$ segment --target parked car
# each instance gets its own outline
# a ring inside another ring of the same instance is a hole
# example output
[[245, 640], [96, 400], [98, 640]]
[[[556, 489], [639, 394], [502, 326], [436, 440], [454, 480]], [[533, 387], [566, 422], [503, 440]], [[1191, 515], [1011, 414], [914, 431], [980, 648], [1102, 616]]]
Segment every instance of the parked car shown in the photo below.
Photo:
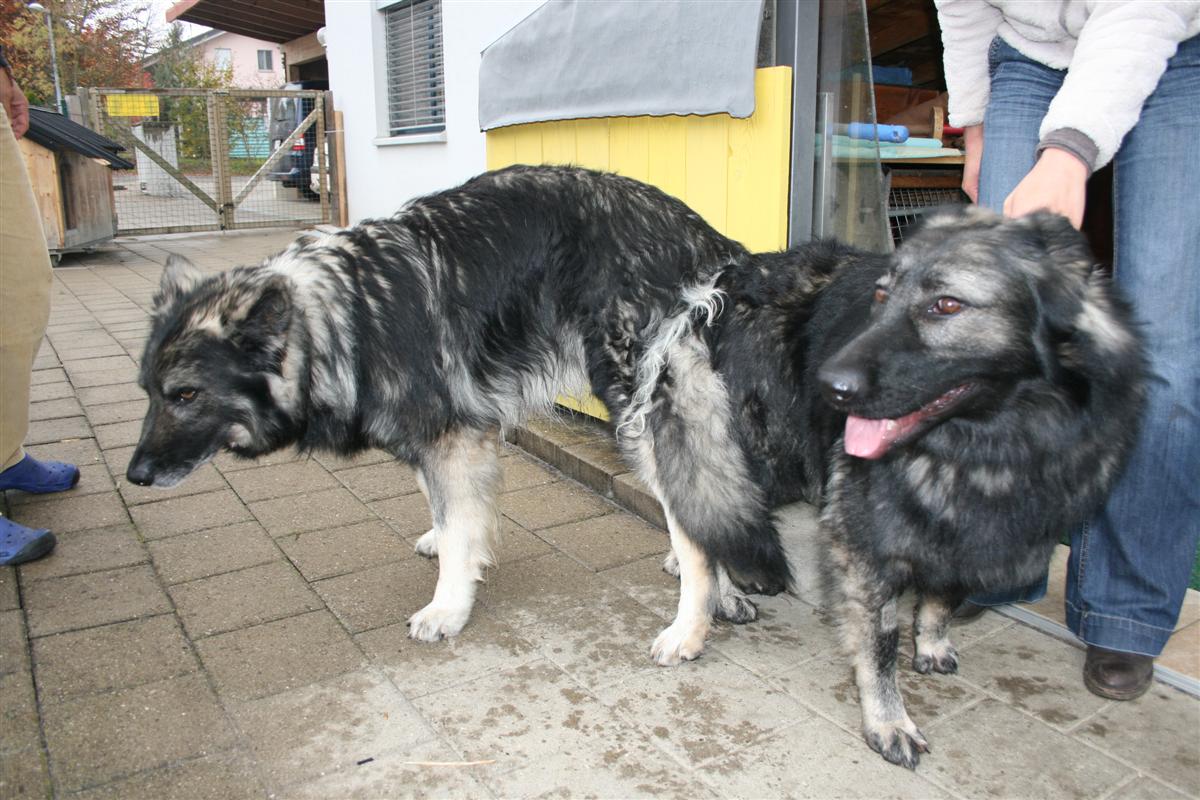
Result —
[[[298, 188], [302, 196], [308, 199], [319, 199], [319, 194], [311, 187], [314, 182], [312, 176], [316, 171], [316, 156], [317, 134], [315, 125], [306, 130], [303, 136], [295, 141], [287, 154], [277, 160], [272, 171], [266, 176], [268, 180], [280, 182], [283, 186]], [[277, 97], [270, 100], [270, 125], [269, 134], [274, 151], [295, 130], [313, 109], [315, 100], [311, 98]], [[307, 80], [285, 84], [284, 89], [327, 90], [329, 85], [327, 80]]]

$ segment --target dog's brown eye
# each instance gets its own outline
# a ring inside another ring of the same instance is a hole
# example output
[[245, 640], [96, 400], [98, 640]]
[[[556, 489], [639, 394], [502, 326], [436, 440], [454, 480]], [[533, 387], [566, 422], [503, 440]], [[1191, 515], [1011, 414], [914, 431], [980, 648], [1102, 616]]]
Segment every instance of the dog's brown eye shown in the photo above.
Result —
[[888, 290], [882, 287], [876, 287], [874, 291], [874, 302], [881, 304], [887, 301], [888, 295]]
[[174, 399], [179, 403], [188, 403], [195, 399], [198, 393], [198, 390], [191, 388], [186, 388], [177, 391], [174, 395]]
[[958, 300], [952, 297], [944, 297], [938, 299], [931, 308], [930, 312], [937, 315], [947, 316], [959, 313], [962, 309], [962, 303]]

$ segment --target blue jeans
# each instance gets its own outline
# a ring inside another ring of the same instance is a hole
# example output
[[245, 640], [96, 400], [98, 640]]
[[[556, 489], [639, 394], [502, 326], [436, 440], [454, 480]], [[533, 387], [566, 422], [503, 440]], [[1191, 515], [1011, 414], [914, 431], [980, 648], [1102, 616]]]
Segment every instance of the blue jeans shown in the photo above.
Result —
[[[1151, 367], [1148, 404], [1140, 437], [1126, 468], [1101, 512], [1072, 536], [1066, 595], [1067, 624], [1082, 641], [1110, 649], [1157, 656], [1174, 628], [1188, 584], [1200, 533], [1200, 206], [1200, 36], [1182, 43], [1114, 159], [1115, 281], [1133, 306], [1147, 342]], [[1000, 212], [1005, 199], [1035, 163], [1039, 125], [1067, 73], [1033, 62], [997, 37], [990, 47], [991, 95], [985, 118], [979, 202]], [[983, 605], [1038, 598], [1046, 591], [1044, 582], [1008, 594], [971, 598]]]

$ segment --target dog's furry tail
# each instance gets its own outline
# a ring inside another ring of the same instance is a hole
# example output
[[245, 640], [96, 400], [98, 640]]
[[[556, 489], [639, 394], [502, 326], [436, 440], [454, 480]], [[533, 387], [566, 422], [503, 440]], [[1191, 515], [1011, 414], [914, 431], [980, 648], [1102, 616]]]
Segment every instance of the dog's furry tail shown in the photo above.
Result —
[[745, 541], [727, 540], [725, 549], [732, 552], [718, 556], [720, 563], [724, 564], [733, 582], [744, 592], [769, 595], [784, 593], [794, 594], [794, 576], [775, 525], [768, 521], [761, 529], [745, 531], [741, 538]]
[[679, 520], [688, 535], [705, 554], [711, 563], [724, 566], [730, 577], [740, 590], [747, 593], [771, 595], [782, 593], [794, 593], [794, 576], [779, 534], [769, 513], [764, 512], [758, 521], [712, 520]]

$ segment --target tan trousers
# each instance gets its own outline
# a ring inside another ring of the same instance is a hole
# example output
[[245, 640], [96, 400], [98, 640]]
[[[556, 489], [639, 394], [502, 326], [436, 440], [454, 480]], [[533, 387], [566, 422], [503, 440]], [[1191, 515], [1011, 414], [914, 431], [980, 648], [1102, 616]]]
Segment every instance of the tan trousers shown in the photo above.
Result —
[[27, 171], [5, 109], [0, 105], [0, 469], [6, 469], [25, 457], [22, 446], [28, 430], [30, 385], [32, 365], [45, 331], [50, 309], [51, 268], [46, 242]]

